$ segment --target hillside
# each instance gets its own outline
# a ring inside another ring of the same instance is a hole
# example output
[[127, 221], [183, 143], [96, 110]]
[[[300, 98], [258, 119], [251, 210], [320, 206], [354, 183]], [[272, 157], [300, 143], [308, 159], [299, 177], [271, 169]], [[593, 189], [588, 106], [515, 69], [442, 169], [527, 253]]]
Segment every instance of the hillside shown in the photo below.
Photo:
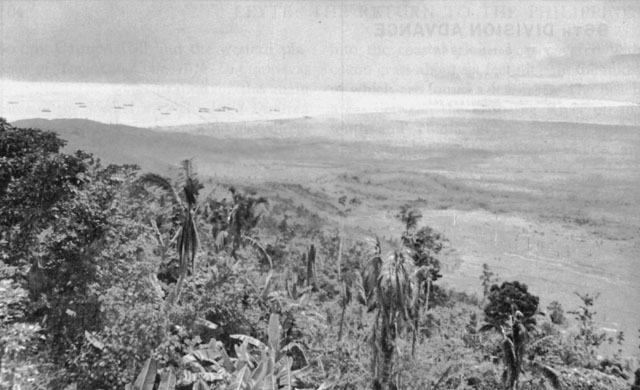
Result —
[[[317, 119], [213, 125], [207, 128], [188, 128], [189, 133], [157, 131], [78, 120], [25, 120], [16, 124], [56, 131], [70, 143], [66, 148], [92, 151], [109, 162], [134, 162], [151, 171], [166, 172], [170, 162], [193, 156], [201, 173], [224, 183], [249, 184], [266, 193], [290, 198], [336, 224], [344, 224], [360, 236], [387, 229], [387, 237], [400, 234], [400, 226], [393, 224], [395, 209], [409, 201], [420, 208], [428, 224], [441, 231], [451, 240], [452, 251], [445, 273], [444, 283], [463, 291], [478, 293], [477, 277], [484, 262], [508, 279], [517, 278], [544, 292], [546, 301], [559, 300], [566, 308], [578, 304], [574, 291], [601, 293], [597, 320], [601, 327], [632, 334], [640, 316], [633, 306], [640, 297], [637, 283], [640, 279], [635, 262], [640, 252], [638, 239], [640, 230], [639, 139], [638, 127], [490, 119], [440, 118], [417, 118], [413, 115], [347, 116], [344, 121]], [[336, 216], [335, 203], [343, 195], [360, 201], [344, 218]], [[636, 345], [629, 339], [624, 350], [633, 351]]]
[[[629, 387], [637, 368], [634, 339], [626, 337], [636, 324], [637, 275], [631, 262], [637, 250], [637, 215], [621, 215], [637, 205], [628, 195], [636, 163], [626, 142], [638, 135], [625, 126], [608, 126], [608, 139], [594, 126], [490, 120], [439, 119], [423, 122], [376, 118], [369, 141], [353, 142], [342, 137], [283, 137], [276, 127], [298, 123], [245, 124], [270, 128], [269, 138], [223, 138], [102, 125], [93, 121], [34, 121], [19, 129], [1, 120], [0, 148], [3, 152], [0, 194], [0, 291], [0, 378], [13, 385], [57, 389], [232, 389], [243, 388], [330, 389], [497, 389], [581, 388], [622, 390]], [[598, 194], [584, 176], [606, 171], [608, 163], [619, 168], [606, 190]], [[402, 146], [381, 142], [385, 125], [406, 137]], [[141, 164], [143, 168], [97, 164], [90, 154], [74, 149], [83, 147], [110, 162]], [[171, 165], [164, 159], [186, 153], [196, 153]], [[533, 149], [538, 166], [526, 166]], [[550, 146], [539, 139], [558, 139]]]

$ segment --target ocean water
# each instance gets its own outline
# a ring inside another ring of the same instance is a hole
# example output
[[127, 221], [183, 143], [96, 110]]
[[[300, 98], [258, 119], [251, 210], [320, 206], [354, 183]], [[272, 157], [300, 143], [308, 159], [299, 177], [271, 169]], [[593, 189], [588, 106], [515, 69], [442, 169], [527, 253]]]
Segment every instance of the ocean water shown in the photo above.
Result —
[[263, 89], [209, 86], [131, 84], [32, 82], [0, 79], [0, 115], [11, 121], [33, 118], [55, 119], [60, 118], [82, 118], [101, 122], [151, 128], [222, 122], [236, 122], [326, 116], [338, 117], [351, 114], [411, 111], [437, 112], [444, 110], [508, 110], [558, 108], [572, 108], [635, 107], [635, 103], [625, 102], [517, 96], [487, 96], [398, 94], [305, 90]]

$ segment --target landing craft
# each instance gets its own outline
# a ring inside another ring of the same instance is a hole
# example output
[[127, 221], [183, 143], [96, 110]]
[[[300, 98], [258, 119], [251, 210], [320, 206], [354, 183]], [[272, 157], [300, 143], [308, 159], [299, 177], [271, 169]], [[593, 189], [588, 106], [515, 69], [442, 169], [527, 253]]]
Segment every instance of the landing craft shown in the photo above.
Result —
[[238, 112], [238, 109], [233, 107], [227, 106], [223, 106], [214, 110], [215, 111], [220, 112], [229, 111], [233, 111]]

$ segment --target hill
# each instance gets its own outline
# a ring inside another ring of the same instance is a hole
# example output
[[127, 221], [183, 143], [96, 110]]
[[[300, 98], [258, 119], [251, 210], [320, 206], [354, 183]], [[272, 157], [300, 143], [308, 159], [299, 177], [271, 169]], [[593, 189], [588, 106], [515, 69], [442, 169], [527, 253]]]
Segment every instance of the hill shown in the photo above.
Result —
[[[68, 148], [88, 150], [110, 162], [140, 164], [145, 170], [166, 172], [170, 163], [194, 156], [201, 173], [223, 183], [248, 183], [266, 194], [277, 194], [309, 209], [337, 225], [344, 224], [360, 237], [376, 232], [397, 236], [402, 229], [393, 216], [400, 205], [410, 201], [421, 209], [427, 223], [445, 234], [455, 249], [446, 262], [444, 281], [457, 289], [478, 294], [478, 277], [485, 262], [506, 279], [519, 278], [543, 293], [547, 301], [558, 300], [566, 307], [574, 307], [579, 303], [574, 291], [602, 293], [597, 319], [601, 327], [633, 334], [640, 317], [634, 306], [640, 298], [636, 260], [640, 254], [640, 190], [637, 173], [640, 169], [640, 133], [638, 127], [571, 123], [467, 118], [422, 118], [413, 114], [350, 115], [342, 121], [324, 118], [214, 125], [175, 129], [189, 132], [169, 132], [103, 124], [81, 120], [20, 120], [16, 125], [57, 131], [69, 143]], [[337, 199], [342, 196], [358, 200], [344, 218], [336, 215]], [[631, 352], [636, 346], [628, 339], [625, 349]]]

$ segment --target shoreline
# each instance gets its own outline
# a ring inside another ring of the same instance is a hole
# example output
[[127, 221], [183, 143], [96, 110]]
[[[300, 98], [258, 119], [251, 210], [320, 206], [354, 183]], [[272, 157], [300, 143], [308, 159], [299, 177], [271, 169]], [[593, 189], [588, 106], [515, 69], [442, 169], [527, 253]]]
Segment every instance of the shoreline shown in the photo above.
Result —
[[639, 107], [636, 103], [605, 100], [596, 100], [506, 95], [440, 95], [316, 90], [258, 89], [254, 88], [177, 85], [32, 82], [0, 79], [3, 94], [0, 98], [0, 108], [3, 116], [12, 121], [35, 118], [54, 119], [87, 119], [110, 124], [118, 124], [148, 128], [156, 128], [223, 123], [234, 123], [279, 120], [302, 119], [312, 117], [333, 117], [340, 118], [345, 115], [420, 112], [425, 115], [439, 115], [443, 112], [512, 111], [527, 109], [574, 109]]

